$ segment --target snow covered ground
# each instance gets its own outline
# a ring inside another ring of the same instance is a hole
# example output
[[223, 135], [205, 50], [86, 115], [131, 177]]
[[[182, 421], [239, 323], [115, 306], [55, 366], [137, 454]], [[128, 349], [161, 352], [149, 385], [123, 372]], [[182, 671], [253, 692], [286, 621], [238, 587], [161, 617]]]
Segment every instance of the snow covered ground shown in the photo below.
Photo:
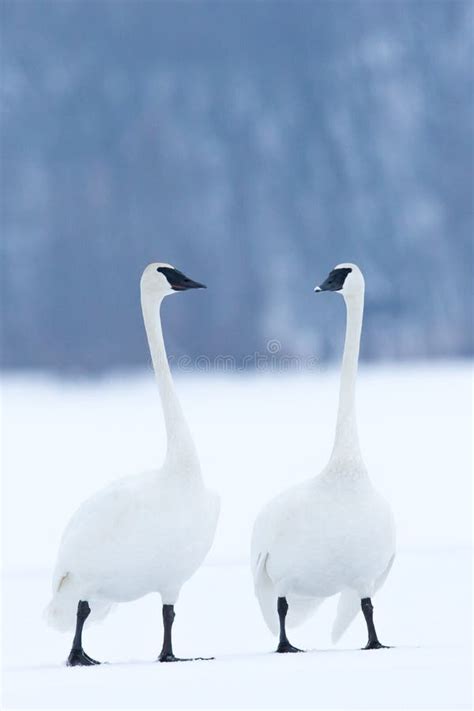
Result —
[[252, 521], [264, 501], [292, 483], [314, 474], [324, 465], [331, 448], [337, 398], [337, 372], [331, 369], [305, 375], [179, 377], [176, 382], [200, 452], [206, 480], [222, 494], [222, 512], [215, 543], [205, 565], [183, 590], [177, 609], [175, 648], [179, 655], [216, 655], [214, 661], [163, 665], [153, 663], [161, 645], [160, 601], [155, 594], [118, 608], [104, 623], [86, 630], [87, 653], [111, 664], [83, 670], [62, 667], [71, 640], [45, 627], [40, 615], [49, 598], [50, 574], [62, 528], [81, 500], [113, 478], [155, 467], [163, 454], [164, 436], [158, 398], [151, 375], [79, 382], [10, 375], [2, 384], [4, 565], [3, 592], [3, 707], [12, 708], [469, 708], [471, 704], [471, 384], [472, 369], [469, 363], [362, 368], [358, 386], [358, 409], [362, 448], [374, 482], [393, 504], [399, 531], [399, 554], [388, 581], [375, 599], [376, 620], [381, 639], [395, 648], [370, 652], [359, 651], [367, 636], [361, 615], [335, 648], [329, 638], [336, 600], [330, 598], [311, 621], [291, 633], [293, 643], [313, 651], [302, 655], [273, 655], [275, 642], [262, 621], [253, 593], [247, 558]]

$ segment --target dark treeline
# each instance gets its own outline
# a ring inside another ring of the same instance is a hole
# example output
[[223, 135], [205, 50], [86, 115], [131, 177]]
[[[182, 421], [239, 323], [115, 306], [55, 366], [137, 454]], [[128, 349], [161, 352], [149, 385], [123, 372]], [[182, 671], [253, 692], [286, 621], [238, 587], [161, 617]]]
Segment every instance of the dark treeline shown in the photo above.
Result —
[[341, 348], [343, 312], [339, 298], [312, 294], [312, 288], [339, 261], [357, 261], [366, 274], [367, 292], [363, 358], [460, 357], [473, 353], [471, 312], [472, 166], [472, 3], [459, 1], [242, 2], [74, 1], [2, 0], [2, 365], [8, 368], [97, 371], [145, 364], [147, 356], [139, 306], [138, 281], [142, 267], [149, 261], [168, 261], [209, 286], [207, 292], [175, 296], [165, 307], [166, 333], [170, 354], [242, 355], [264, 350], [267, 339], [279, 339], [283, 353], [333, 357]]

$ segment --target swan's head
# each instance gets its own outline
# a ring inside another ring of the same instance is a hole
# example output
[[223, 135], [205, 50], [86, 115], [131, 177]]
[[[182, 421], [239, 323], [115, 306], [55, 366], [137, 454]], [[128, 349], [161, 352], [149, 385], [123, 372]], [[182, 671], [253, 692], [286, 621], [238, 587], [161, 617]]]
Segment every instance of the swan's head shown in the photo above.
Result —
[[316, 286], [314, 292], [331, 291], [337, 292], [346, 297], [363, 293], [365, 284], [363, 275], [359, 268], [354, 264], [348, 263], [344, 263], [338, 265], [331, 271], [326, 279], [320, 286]]
[[141, 279], [141, 288], [143, 292], [160, 298], [173, 293], [190, 289], [206, 288], [204, 284], [194, 281], [188, 277], [171, 265], [166, 263], [150, 263], [144, 270]]

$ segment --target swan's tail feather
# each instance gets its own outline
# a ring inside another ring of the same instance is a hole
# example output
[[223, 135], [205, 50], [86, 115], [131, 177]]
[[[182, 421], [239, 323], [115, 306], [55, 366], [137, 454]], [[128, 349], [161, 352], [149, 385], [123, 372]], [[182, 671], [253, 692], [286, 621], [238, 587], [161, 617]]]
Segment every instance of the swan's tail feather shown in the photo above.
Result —
[[277, 594], [274, 586], [266, 570], [266, 565], [268, 554], [259, 554], [254, 570], [254, 588], [261, 610], [264, 619], [268, 627], [273, 634], [277, 635], [279, 631], [279, 624], [277, 612]]
[[360, 608], [360, 596], [354, 590], [346, 589], [341, 592], [338, 603], [336, 616], [332, 630], [332, 638], [333, 644], [337, 642], [355, 618]]
[[[48, 625], [57, 630], [63, 632], [75, 629], [77, 608], [78, 603], [81, 598], [81, 592], [75, 583], [74, 578], [70, 573], [67, 572], [60, 576], [58, 583], [54, 585], [53, 597], [44, 612], [44, 618]], [[87, 623], [101, 620], [105, 617], [113, 606], [113, 604], [106, 601], [88, 600], [91, 610]]]
[[[256, 562], [254, 569], [254, 578], [255, 592], [265, 621], [271, 632], [276, 636], [279, 632], [279, 622], [277, 610], [277, 600], [278, 596], [274, 585], [267, 572], [266, 566], [268, 554], [260, 554]], [[287, 624], [290, 627], [295, 627], [301, 624], [312, 614], [322, 601], [320, 598], [305, 598], [289, 595], [287, 598], [288, 605]]]

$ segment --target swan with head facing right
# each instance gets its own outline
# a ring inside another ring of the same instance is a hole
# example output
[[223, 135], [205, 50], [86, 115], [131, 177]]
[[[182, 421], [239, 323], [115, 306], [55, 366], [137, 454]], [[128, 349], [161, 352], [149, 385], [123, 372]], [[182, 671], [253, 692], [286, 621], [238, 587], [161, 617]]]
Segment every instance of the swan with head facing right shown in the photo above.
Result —
[[355, 390], [364, 302], [365, 279], [356, 264], [338, 264], [322, 284], [315, 288], [316, 292], [332, 291], [342, 295], [346, 304], [347, 318], [335, 440], [329, 463], [319, 475], [289, 489], [275, 498], [261, 511], [255, 523], [252, 540], [251, 560], [255, 589], [265, 621], [272, 632], [280, 636], [277, 652], [300, 652], [287, 640], [286, 625], [298, 625], [305, 620], [325, 598], [339, 593], [338, 611], [333, 628], [333, 640], [337, 641], [361, 608], [368, 627], [368, 641], [365, 649], [376, 649], [384, 646], [379, 642], [374, 625], [371, 598], [383, 583], [393, 563], [395, 552], [395, 530], [390, 508], [371, 483], [360, 451], [355, 414]]
[[213, 541], [219, 510], [219, 499], [204, 483], [196, 450], [175, 391], [165, 349], [159, 312], [164, 298], [177, 292], [204, 287], [168, 264], [154, 263], [146, 267], [141, 278], [141, 302], [145, 328], [162, 403], [167, 437], [167, 451], [163, 466], [158, 470], [116, 481], [84, 502], [71, 519], [62, 537], [53, 578], [53, 597], [46, 613], [48, 622], [58, 630], [76, 629], [68, 662], [70, 666], [90, 666], [98, 663], [84, 652], [82, 638], [83, 623], [104, 618], [114, 603], [134, 600], [154, 591], [161, 595], [164, 632], [162, 649], [158, 659], [163, 662], [178, 661], [172, 650], [172, 627], [175, 615], [174, 608], [181, 588], [202, 563]]

